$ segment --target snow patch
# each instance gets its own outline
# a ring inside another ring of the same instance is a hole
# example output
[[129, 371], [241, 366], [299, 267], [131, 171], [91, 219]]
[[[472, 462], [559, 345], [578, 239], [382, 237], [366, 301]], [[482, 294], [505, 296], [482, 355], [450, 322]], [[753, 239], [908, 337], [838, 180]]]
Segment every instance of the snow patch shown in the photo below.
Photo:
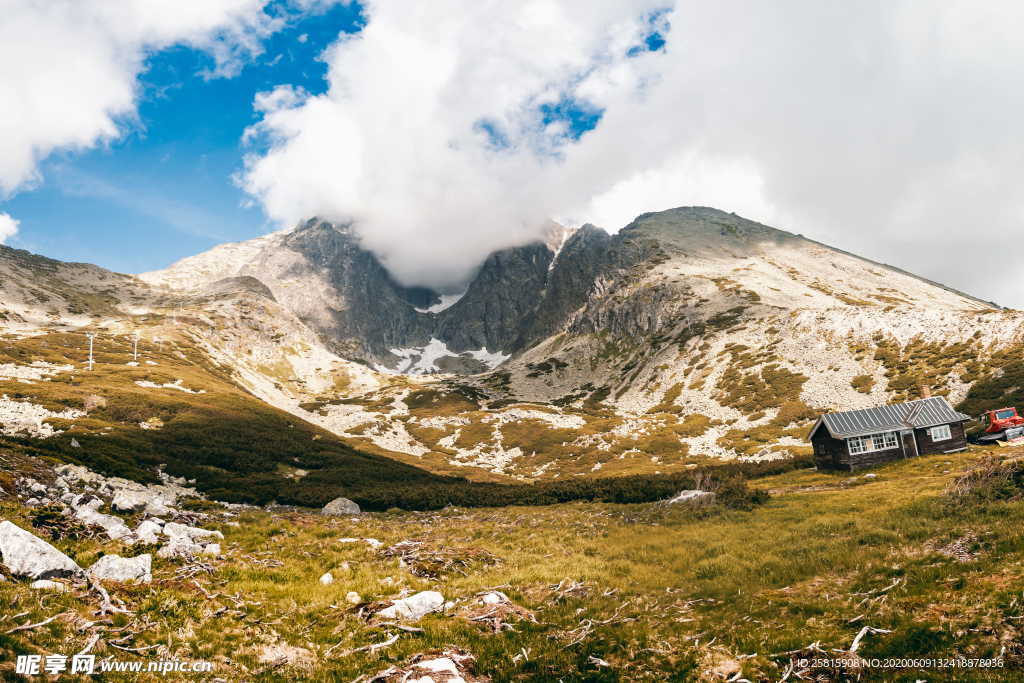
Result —
[[489, 369], [493, 369], [508, 359], [511, 356], [497, 352], [493, 353], [484, 348], [470, 351], [458, 352], [450, 350], [444, 342], [432, 337], [428, 344], [422, 347], [400, 348], [390, 348], [390, 353], [402, 359], [398, 366], [390, 372], [410, 374], [429, 374], [443, 371], [437, 366], [437, 361], [446, 357], [463, 357], [468, 356], [486, 365]]
[[452, 295], [448, 294], [440, 295], [440, 302], [424, 309], [416, 307], [415, 310], [421, 313], [430, 313], [434, 314], [439, 313], [449, 308], [459, 301], [466, 293], [465, 291], [461, 293]]

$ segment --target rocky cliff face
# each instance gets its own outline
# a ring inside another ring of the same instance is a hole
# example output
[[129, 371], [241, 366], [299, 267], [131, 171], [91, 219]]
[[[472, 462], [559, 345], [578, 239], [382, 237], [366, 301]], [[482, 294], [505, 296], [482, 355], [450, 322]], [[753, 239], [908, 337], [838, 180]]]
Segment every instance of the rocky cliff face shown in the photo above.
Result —
[[226, 278], [244, 276], [258, 279], [272, 292], [273, 297], [320, 334], [323, 341], [335, 352], [385, 368], [416, 372], [481, 372], [508, 356], [546, 290], [554, 258], [572, 232], [552, 223], [546, 240], [497, 252], [488, 258], [458, 300], [443, 306], [441, 296], [427, 288], [405, 287], [395, 283], [375, 256], [361, 247], [358, 238], [347, 227], [313, 219], [287, 232], [277, 233], [244, 243], [220, 246], [204, 254], [182, 260], [166, 270], [140, 275], [144, 281], [179, 291], [196, 291]]
[[764, 315], [780, 310], [918, 308], [966, 310], [991, 307], [984, 302], [893, 269], [715, 209], [690, 207], [640, 216], [614, 237], [591, 224], [572, 232], [552, 223], [547, 240], [497, 252], [486, 260], [460, 297], [441, 297], [428, 289], [403, 287], [394, 282], [375, 256], [362, 248], [351, 229], [314, 219], [291, 230], [235, 245], [225, 245], [161, 271], [140, 276], [145, 281], [192, 292], [231, 275], [260, 279], [278, 301], [318, 333], [324, 343], [338, 354], [402, 372], [482, 372], [560, 332], [570, 335], [600, 334], [625, 340], [672, 332], [738, 308]]

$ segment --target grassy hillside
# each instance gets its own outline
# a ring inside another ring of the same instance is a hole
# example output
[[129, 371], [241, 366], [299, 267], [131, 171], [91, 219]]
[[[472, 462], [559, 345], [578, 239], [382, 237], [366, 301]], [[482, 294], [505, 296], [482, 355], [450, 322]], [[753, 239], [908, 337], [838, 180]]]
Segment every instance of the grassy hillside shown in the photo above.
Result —
[[[0, 395], [56, 411], [89, 409], [86, 415], [69, 419], [54, 418], [45, 421], [63, 432], [45, 439], [15, 435], [0, 435], [0, 443], [15, 451], [83, 465], [103, 474], [155, 482], [155, 466], [164, 465], [167, 473], [196, 481], [194, 486], [216, 500], [260, 504], [271, 502], [317, 507], [338, 496], [350, 497], [366, 509], [440, 509], [450, 504], [475, 507], [509, 504], [539, 505], [577, 500], [640, 502], [667, 498], [682, 489], [695, 487], [698, 473], [692, 471], [609, 478], [582, 478], [532, 485], [503, 481], [479, 482], [433, 473], [424, 468], [355, 449], [331, 433], [257, 399], [235, 386], [226, 369], [212, 364], [206, 355], [185, 340], [145, 346], [139, 365], [131, 365], [131, 337], [99, 336], [94, 345], [95, 368], [86, 370], [80, 360], [88, 357], [88, 341], [83, 333], [52, 333], [41, 336], [10, 340], [0, 352], [0, 363], [16, 363], [22, 369], [34, 362], [73, 367], [27, 384], [19, 379], [0, 379]], [[720, 494], [741, 507], [759, 502], [736, 477], [743, 468], [725, 466], [708, 469]]]
[[[51, 456], [104, 473], [152, 482], [156, 465], [164, 462], [169, 473], [197, 480], [197, 485], [211, 496], [224, 501], [264, 503], [274, 499], [293, 499], [300, 488], [308, 501], [321, 503], [340, 493], [354, 494], [383, 485], [456, 482], [389, 459], [357, 451], [330, 433], [253, 398], [232, 383], [226, 369], [212, 365], [204, 354], [185, 341], [145, 344], [142, 363], [131, 367], [131, 337], [101, 336], [96, 339], [94, 370], [85, 370], [88, 343], [84, 333], [51, 333], [42, 336], [7, 340], [0, 349], [0, 361], [26, 365], [36, 360], [76, 368], [30, 384], [13, 379], [0, 381], [0, 393], [54, 410], [83, 409], [89, 401], [97, 405], [83, 418], [49, 421], [65, 432], [47, 439], [0, 436], [5, 444], [31, 454]], [[166, 386], [175, 382], [188, 391]], [[139, 386], [138, 381], [156, 386]]]
[[[984, 456], [975, 454], [925, 457], [882, 467], [873, 478], [801, 470], [754, 480], [751, 485], [774, 492], [768, 504], [746, 511], [709, 507], [697, 511], [648, 505], [571, 504], [542, 507], [375, 514], [333, 520], [292, 510], [249, 510], [223, 526], [225, 557], [190, 575], [172, 561], [155, 560], [153, 585], [111, 589], [135, 614], [115, 616], [94, 650], [100, 656], [147, 660], [165, 656], [214, 660], [215, 674], [228, 680], [348, 680], [406, 662], [413, 654], [455, 647], [476, 656], [475, 672], [496, 680], [722, 680], [736, 674], [751, 681], [778, 680], [790, 670], [825, 681], [858, 676], [863, 680], [1009, 680], [1024, 668], [1022, 586], [1024, 579], [1024, 511], [1019, 480], [989, 496], [957, 498], [946, 492], [950, 482]], [[35, 630], [0, 636], [1, 660], [9, 662], [11, 653], [78, 651], [89, 638], [74, 627], [90, 611], [85, 597], [68, 594], [38, 601], [22, 583], [0, 583], [0, 599], [21, 622], [35, 623], [66, 610], [69, 614]], [[355, 590], [364, 602], [392, 598], [403, 589], [435, 589], [457, 603], [446, 614], [427, 615], [412, 632], [369, 623], [345, 597]], [[1002, 658], [1003, 669], [863, 668], [845, 651], [867, 625], [856, 654], [866, 658]], [[441, 558], [466, 560], [452, 565], [403, 563], [363, 543], [338, 543], [340, 537], [377, 538], [385, 546], [416, 538]], [[495, 630], [472, 596], [497, 588], [537, 620], [500, 612], [511, 628]], [[262, 647], [274, 644], [303, 649], [292, 665], [268, 666], [257, 661]], [[66, 540], [58, 544], [85, 564], [117, 544]], [[0, 516], [27, 524], [26, 509], [0, 502]], [[798, 664], [813, 656], [849, 662], [814, 668]], [[321, 586], [317, 577], [330, 569], [336, 582]], [[413, 575], [424, 566], [433, 567], [436, 579]], [[132, 653], [110, 647], [111, 640], [125, 647], [146, 649]], [[366, 647], [392, 638], [392, 644], [369, 651]]]

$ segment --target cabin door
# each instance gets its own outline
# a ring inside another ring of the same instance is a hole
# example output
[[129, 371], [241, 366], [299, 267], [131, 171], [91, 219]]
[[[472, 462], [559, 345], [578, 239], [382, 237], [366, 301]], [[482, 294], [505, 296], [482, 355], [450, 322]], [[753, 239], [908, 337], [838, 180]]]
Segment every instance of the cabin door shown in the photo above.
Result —
[[913, 430], [902, 430], [900, 434], [902, 442], [904, 457], [915, 457], [919, 455], [915, 436]]

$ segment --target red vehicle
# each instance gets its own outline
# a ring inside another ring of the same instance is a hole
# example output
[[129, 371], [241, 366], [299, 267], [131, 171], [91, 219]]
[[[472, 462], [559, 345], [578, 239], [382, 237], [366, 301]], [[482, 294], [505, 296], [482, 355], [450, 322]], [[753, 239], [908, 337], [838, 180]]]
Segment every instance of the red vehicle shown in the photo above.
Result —
[[1024, 436], [1024, 417], [1020, 416], [1014, 406], [995, 410], [987, 411], [979, 417], [984, 427], [984, 431], [978, 438], [979, 443], [988, 443], [1001, 440], [1010, 440]]

